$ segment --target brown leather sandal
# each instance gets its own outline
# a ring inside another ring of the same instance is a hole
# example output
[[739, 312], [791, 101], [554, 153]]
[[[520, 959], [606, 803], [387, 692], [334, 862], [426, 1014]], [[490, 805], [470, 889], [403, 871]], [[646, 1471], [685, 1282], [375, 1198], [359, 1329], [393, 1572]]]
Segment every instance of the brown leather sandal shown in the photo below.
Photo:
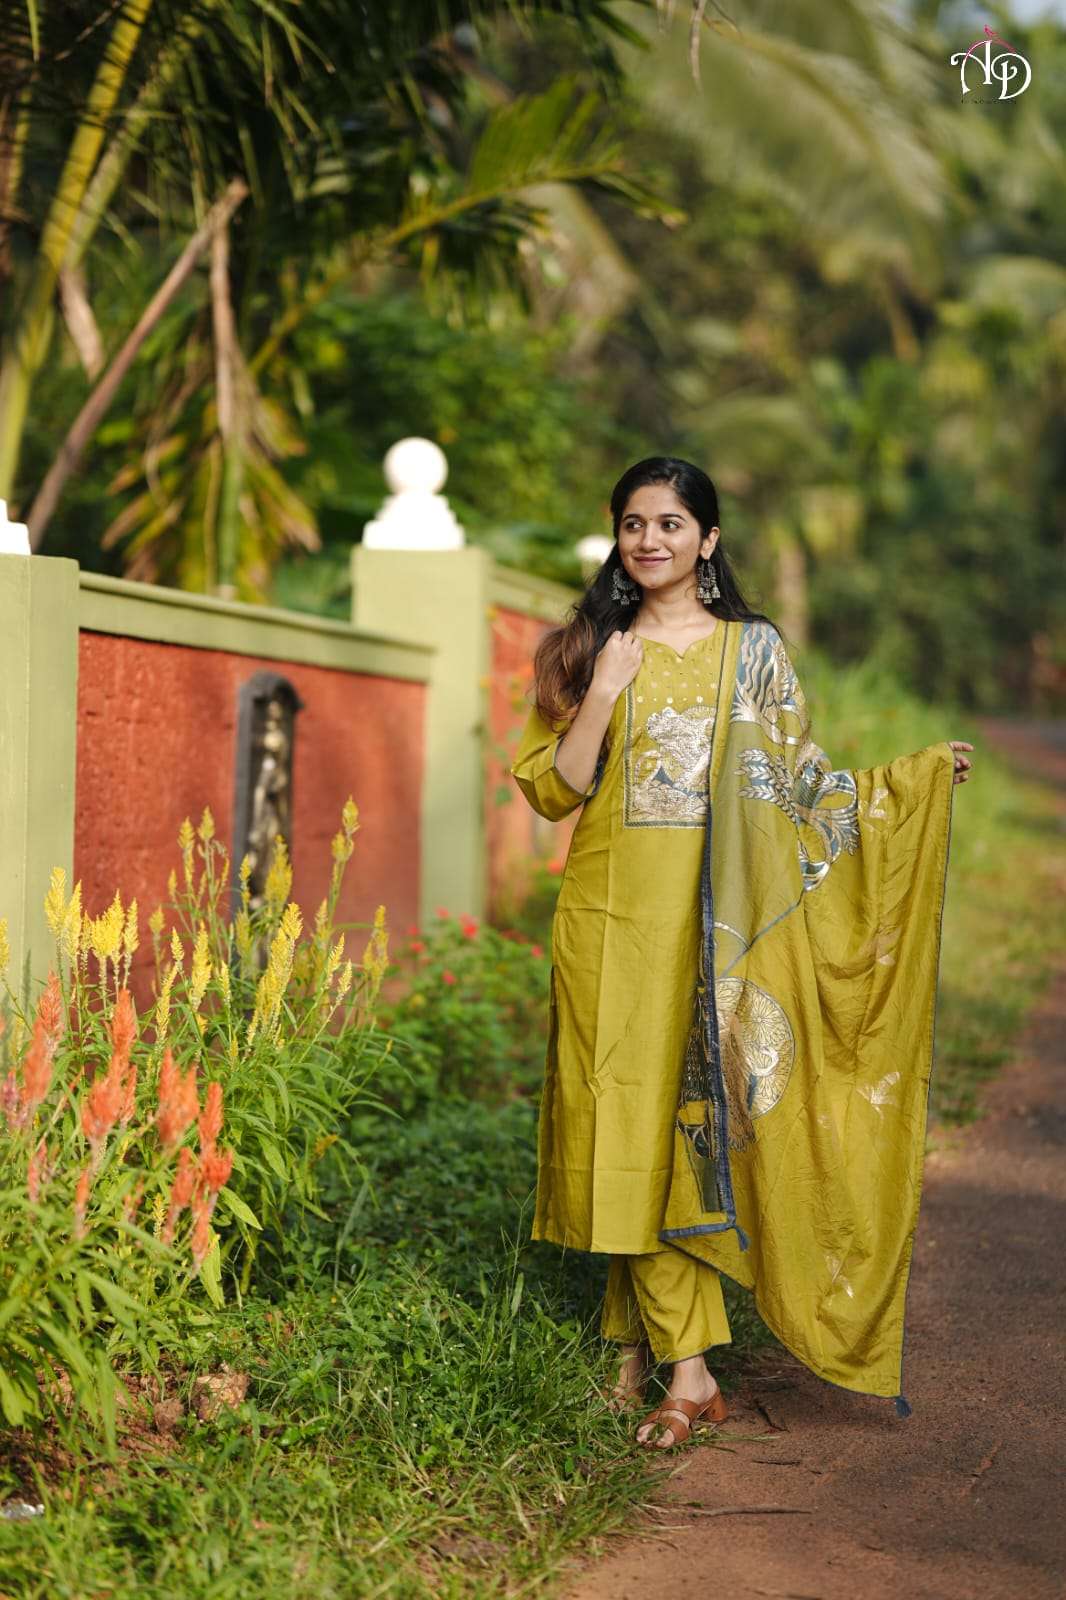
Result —
[[[648, 1424], [660, 1424], [646, 1438], [637, 1440], [644, 1448], [672, 1449], [687, 1441], [695, 1426], [719, 1424], [728, 1418], [728, 1408], [719, 1388], [704, 1405], [684, 1399], [668, 1399], [642, 1420], [637, 1429]], [[673, 1434], [671, 1445], [658, 1446], [654, 1442], [658, 1433], [667, 1429]]]

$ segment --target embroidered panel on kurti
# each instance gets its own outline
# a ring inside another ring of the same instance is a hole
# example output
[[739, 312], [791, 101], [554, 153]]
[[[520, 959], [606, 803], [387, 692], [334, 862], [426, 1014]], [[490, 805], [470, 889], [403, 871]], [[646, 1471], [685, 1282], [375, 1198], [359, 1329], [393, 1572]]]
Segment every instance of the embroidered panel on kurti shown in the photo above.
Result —
[[659, 641], [643, 639], [644, 655], [640, 671], [626, 691], [623, 761], [623, 825], [627, 827], [704, 827], [707, 811], [708, 771], [717, 705], [717, 673], [708, 671], [708, 654], [720, 650], [719, 627], [713, 634], [690, 645], [683, 655]]

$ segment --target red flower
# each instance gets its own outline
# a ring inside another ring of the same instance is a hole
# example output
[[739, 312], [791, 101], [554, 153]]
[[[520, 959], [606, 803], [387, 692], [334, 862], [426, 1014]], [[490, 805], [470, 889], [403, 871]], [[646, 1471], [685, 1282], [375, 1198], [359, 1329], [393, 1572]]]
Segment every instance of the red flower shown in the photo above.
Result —
[[450, 918], [450, 911], [442, 906], [435, 907], [435, 915], [439, 918], [446, 920]]
[[554, 875], [562, 873], [564, 866], [564, 859], [556, 857], [548, 861], [545, 865], [548, 872]]
[[543, 950], [541, 946], [537, 944], [531, 944], [530, 949], [533, 956], [538, 958], [543, 956]]
[[415, 938], [419, 936], [420, 930], [418, 924], [415, 923], [408, 926], [406, 933], [408, 937]]
[[476, 937], [478, 930], [478, 924], [477, 920], [471, 917], [464, 917], [461, 921], [460, 926], [462, 935], [468, 939], [472, 939]]
[[420, 954], [424, 952], [426, 947], [424, 942], [420, 940], [412, 940], [409, 946], [411, 953]]
[[442, 972], [441, 976], [442, 982], [448, 985], [454, 985], [457, 981], [456, 975], [447, 969]]

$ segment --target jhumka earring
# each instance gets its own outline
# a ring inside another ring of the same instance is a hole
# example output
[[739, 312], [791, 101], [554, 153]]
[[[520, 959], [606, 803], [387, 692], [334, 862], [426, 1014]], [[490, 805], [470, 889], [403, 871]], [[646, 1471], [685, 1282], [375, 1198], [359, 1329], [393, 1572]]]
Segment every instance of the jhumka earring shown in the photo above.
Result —
[[640, 587], [628, 575], [620, 565], [612, 574], [611, 597], [618, 605], [630, 606], [639, 600], [641, 592]]
[[702, 602], [711, 601], [720, 597], [720, 591], [713, 565], [710, 560], [700, 557], [696, 562], [697, 574], [697, 596]]

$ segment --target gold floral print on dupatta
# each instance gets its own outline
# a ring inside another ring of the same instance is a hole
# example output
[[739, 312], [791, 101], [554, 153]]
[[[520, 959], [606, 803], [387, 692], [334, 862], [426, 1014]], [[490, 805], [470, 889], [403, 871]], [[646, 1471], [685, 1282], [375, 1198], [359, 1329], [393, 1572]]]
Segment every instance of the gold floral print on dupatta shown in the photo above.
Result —
[[[722, 1070], [728, 1108], [729, 1145], [743, 1151], [756, 1137], [755, 1120], [776, 1107], [786, 1089], [795, 1059], [795, 1039], [786, 1012], [772, 994], [751, 981], [738, 978], [718, 978], [715, 991]], [[679, 1126], [704, 1097], [705, 1079], [702, 1052], [702, 1019], [699, 1002], [686, 1053], [681, 1093]]]

